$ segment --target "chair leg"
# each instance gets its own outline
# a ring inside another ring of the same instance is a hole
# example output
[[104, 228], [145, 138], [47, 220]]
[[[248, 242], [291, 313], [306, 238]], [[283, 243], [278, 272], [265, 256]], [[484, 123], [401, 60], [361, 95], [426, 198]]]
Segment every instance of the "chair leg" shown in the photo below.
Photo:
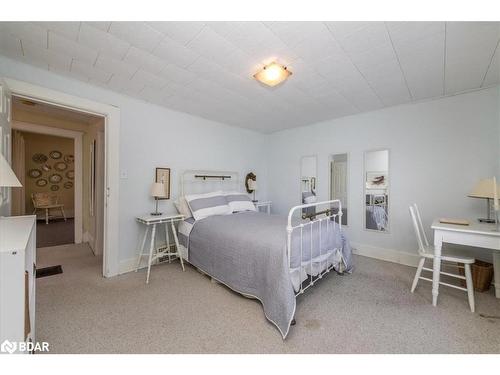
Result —
[[419, 262], [415, 276], [413, 282], [411, 289], [411, 293], [413, 293], [417, 285], [425, 262], [425, 258], [422, 257]]
[[64, 221], [67, 221], [63, 207], [59, 208], [61, 209], [61, 211]]
[[470, 306], [471, 312], [475, 312], [475, 311], [474, 290], [471, 271], [471, 267], [469, 263], [464, 265], [465, 271], [466, 281], [468, 297]]
[[47, 207], [45, 210], [45, 222], [47, 226], [49, 223], [49, 210]]

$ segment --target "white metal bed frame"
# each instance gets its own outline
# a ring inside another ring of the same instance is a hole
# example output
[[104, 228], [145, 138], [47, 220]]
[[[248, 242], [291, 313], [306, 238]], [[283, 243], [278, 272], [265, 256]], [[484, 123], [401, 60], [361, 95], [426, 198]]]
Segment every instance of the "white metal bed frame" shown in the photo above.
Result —
[[[287, 237], [287, 254], [289, 271], [292, 272], [291, 256], [293, 249], [291, 249], [293, 232], [300, 231], [300, 259], [302, 260], [303, 250], [303, 239], [304, 231], [308, 229], [311, 231], [311, 236], [310, 256], [306, 262], [302, 261], [299, 269], [299, 274], [302, 279], [303, 270], [310, 269], [312, 273], [300, 283], [300, 289], [295, 295], [296, 297], [302, 294], [324, 276], [332, 270], [334, 266], [334, 262], [329, 263], [335, 255], [335, 250], [343, 250], [341, 249], [327, 249], [326, 252], [331, 251], [331, 255], [323, 259], [323, 252], [321, 250], [321, 241], [323, 228], [322, 223], [326, 221], [326, 235], [328, 235], [330, 230], [335, 231], [337, 225], [341, 231], [342, 205], [340, 199], [331, 200], [299, 205], [292, 207], [289, 211], [286, 229]], [[224, 182], [226, 179], [226, 186], [231, 186], [230, 189], [235, 190], [239, 189], [239, 173], [233, 171], [187, 170], [183, 172], [181, 179], [181, 194], [185, 196], [187, 185], [193, 186], [198, 183], [206, 186], [206, 181], [219, 176], [221, 180], [220, 184], [213, 184], [213, 187], [217, 186], [217, 189], [224, 190]], [[315, 241], [319, 244], [320, 271], [314, 276], [312, 270], [318, 257], [312, 258], [313, 248], [312, 233], [314, 225], [319, 225], [319, 241]], [[314, 213], [309, 216], [309, 221], [302, 220], [299, 224], [293, 224], [293, 220], [294, 216], [297, 212], [302, 213], [302, 209], [310, 207], [326, 207], [326, 210]], [[341, 267], [345, 266], [343, 257], [341, 257]], [[225, 176], [225, 180], [221, 177]], [[324, 269], [322, 266], [324, 261]]]
[[[296, 297], [312, 286], [326, 274], [330, 272], [334, 266], [333, 261], [329, 266], [328, 262], [335, 254], [335, 250], [342, 250], [340, 249], [327, 249], [325, 256], [331, 250], [331, 255], [326, 257], [323, 261], [323, 253], [321, 249], [322, 241], [323, 221], [326, 221], [326, 235], [328, 236], [330, 230], [335, 231], [337, 225], [341, 231], [342, 208], [341, 201], [337, 200], [332, 200], [294, 206], [290, 210], [288, 216], [288, 220], [286, 229], [287, 233], [287, 247], [288, 265], [291, 273], [292, 269], [291, 258], [292, 250], [292, 235], [295, 230], [300, 231], [300, 256], [301, 264], [299, 270], [300, 277], [302, 277], [302, 270], [309, 268], [311, 271], [308, 277], [300, 283], [300, 289], [295, 295]], [[302, 221], [298, 224], [292, 225], [293, 218], [296, 211], [302, 212], [303, 208], [316, 207], [319, 206], [329, 206], [325, 211], [315, 213], [310, 215], [310, 221], [306, 222]], [[313, 226], [317, 223], [319, 236], [318, 245], [320, 264], [320, 269], [319, 274], [313, 277], [313, 264], [318, 257], [312, 258], [313, 250]], [[310, 229], [310, 256], [305, 263], [303, 260], [303, 239], [304, 231]], [[325, 268], [321, 267], [324, 261]], [[341, 257], [342, 267], [344, 261]], [[319, 218], [316, 216], [324, 216]]]

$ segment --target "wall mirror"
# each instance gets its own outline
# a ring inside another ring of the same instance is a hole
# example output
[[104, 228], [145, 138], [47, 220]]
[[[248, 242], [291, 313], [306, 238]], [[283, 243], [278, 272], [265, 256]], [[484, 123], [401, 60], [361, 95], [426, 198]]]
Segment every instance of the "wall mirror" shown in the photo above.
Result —
[[390, 180], [389, 171], [389, 150], [383, 149], [381, 150], [366, 151], [364, 154], [364, 183], [365, 229], [381, 232], [389, 232], [389, 184]]
[[[348, 153], [343, 153], [341, 154], [335, 154], [330, 156], [330, 200], [338, 199], [341, 202], [343, 215], [342, 216], [342, 225], [348, 225], [348, 178], [349, 172]], [[334, 219], [338, 222], [338, 216]]]
[[[316, 190], [317, 186], [317, 155], [311, 155], [309, 156], [304, 156], [301, 158], [300, 165], [301, 203], [304, 204], [314, 203], [317, 202]], [[315, 207], [310, 207], [302, 209], [302, 215], [310, 215], [315, 213]]]

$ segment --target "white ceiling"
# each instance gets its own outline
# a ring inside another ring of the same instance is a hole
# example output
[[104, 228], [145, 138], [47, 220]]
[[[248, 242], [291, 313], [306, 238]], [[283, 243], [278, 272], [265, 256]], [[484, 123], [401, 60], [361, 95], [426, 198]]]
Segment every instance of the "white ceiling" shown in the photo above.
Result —
[[[0, 54], [93, 84], [170, 108], [228, 124], [254, 129], [266, 133], [408, 102], [438, 97], [494, 85], [500, 83], [500, 22], [0, 22]], [[273, 60], [286, 64], [293, 75], [282, 85], [270, 89], [255, 81], [252, 76], [258, 68]]]

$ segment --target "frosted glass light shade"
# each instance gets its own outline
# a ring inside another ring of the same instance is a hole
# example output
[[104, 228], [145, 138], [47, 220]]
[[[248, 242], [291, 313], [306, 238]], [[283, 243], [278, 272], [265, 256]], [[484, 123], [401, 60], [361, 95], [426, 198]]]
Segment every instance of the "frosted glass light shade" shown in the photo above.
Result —
[[292, 74], [286, 67], [275, 62], [273, 62], [263, 67], [259, 72], [254, 75], [254, 78], [263, 83], [271, 87], [275, 86], [279, 84], [288, 78]]
[[[483, 198], [488, 198], [493, 199], [495, 195], [494, 192], [494, 182], [493, 178], [488, 178], [490, 179], [482, 179], [477, 183], [472, 191], [468, 196], [470, 197]], [[497, 196], [500, 196], [500, 188], [498, 185], [497, 188]]]
[[151, 187], [151, 196], [158, 198], [165, 198], [167, 197], [166, 186], [165, 184], [161, 183], [153, 183]]
[[22, 186], [7, 161], [1, 153], [0, 155], [0, 187], [20, 187]]

